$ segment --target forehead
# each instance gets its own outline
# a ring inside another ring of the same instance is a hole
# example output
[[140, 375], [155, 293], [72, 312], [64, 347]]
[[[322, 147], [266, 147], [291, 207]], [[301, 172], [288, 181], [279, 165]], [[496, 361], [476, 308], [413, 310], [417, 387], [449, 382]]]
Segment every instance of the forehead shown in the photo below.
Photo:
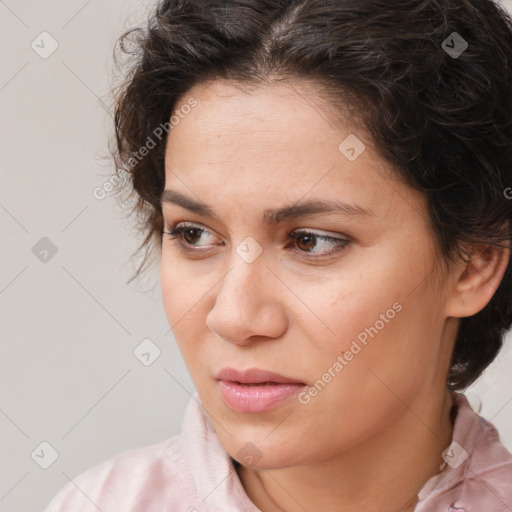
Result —
[[[241, 135], [245, 131], [254, 132], [261, 128], [266, 130], [273, 129], [278, 130], [284, 127], [292, 127], [296, 132], [305, 122], [318, 130], [348, 130], [348, 107], [340, 100], [336, 106], [330, 101], [323, 90], [312, 81], [304, 80], [266, 84], [251, 84], [225, 80], [214, 80], [198, 84], [180, 97], [174, 108], [175, 113], [183, 109], [185, 104], [194, 98], [197, 106], [184, 116], [180, 114], [180, 119], [189, 118], [189, 125], [195, 121], [201, 124], [222, 126], [226, 131], [232, 125]], [[296, 121], [302, 121], [299, 125]]]
[[[350, 134], [351, 140], [359, 141], [358, 151], [365, 151], [364, 159], [383, 168], [387, 165], [373, 150], [371, 142], [361, 129], [332, 107], [329, 113], [326, 101], [312, 83], [281, 83], [273, 85], [250, 85], [226, 81], [214, 81], [197, 85], [182, 96], [175, 106], [172, 118], [177, 121], [169, 132], [166, 148], [166, 163], [198, 162], [210, 169], [219, 163], [229, 172], [240, 171], [241, 160], [245, 161], [244, 167], [257, 168], [259, 163], [277, 168], [287, 168], [289, 178], [296, 179], [295, 171], [311, 166], [314, 160], [320, 166], [327, 161], [326, 171], [340, 156], [340, 145]], [[345, 165], [347, 172], [356, 165]], [[192, 102], [196, 105], [192, 108], [187, 106]]]
[[[334, 115], [328, 115], [313, 94], [314, 90], [311, 85], [287, 84], [242, 88], [231, 82], [212, 82], [194, 87], [175, 105], [174, 114], [193, 99], [197, 103], [193, 108], [184, 110], [168, 135], [165, 158], [166, 168], [166, 186], [189, 196], [194, 195], [209, 204], [213, 197], [217, 205], [224, 199], [232, 205], [233, 200], [258, 196], [258, 207], [265, 198], [267, 206], [313, 196], [349, 199], [370, 210], [389, 209], [399, 187], [403, 187], [390, 165], [379, 156], [366, 134], [348, 121], [334, 123]], [[353, 160], [345, 152], [347, 144], [354, 146], [359, 154]], [[402, 197], [415, 192], [407, 187], [398, 194]]]

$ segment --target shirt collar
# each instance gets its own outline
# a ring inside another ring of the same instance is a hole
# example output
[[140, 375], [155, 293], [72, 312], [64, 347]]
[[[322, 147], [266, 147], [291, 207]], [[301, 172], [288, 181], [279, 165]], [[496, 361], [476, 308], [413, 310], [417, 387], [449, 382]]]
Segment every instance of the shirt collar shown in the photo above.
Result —
[[[444, 460], [440, 467], [438, 473], [429, 478], [418, 494], [419, 504], [453, 487], [466, 478], [472, 466], [480, 468], [485, 464], [489, 465], [493, 461], [475, 460], [487, 451], [483, 447], [479, 447], [479, 451], [475, 451], [476, 445], [489, 430], [496, 432], [494, 426], [474, 412], [464, 394], [452, 391], [453, 403], [453, 411], [455, 417], [451, 444], [441, 453]], [[486, 443], [492, 443], [492, 436], [483, 437]]]
[[[191, 471], [192, 477], [199, 497], [207, 507], [217, 512], [219, 508], [223, 510], [238, 510], [242, 512], [261, 512], [247, 496], [236, 471], [233, 460], [222, 445], [207, 415], [196, 391], [187, 407], [185, 414], [180, 436], [180, 444]], [[212, 417], [217, 429], [225, 428]]]
[[[189, 465], [198, 495], [212, 510], [221, 505], [227, 510], [239, 510], [245, 512], [262, 512], [248, 499], [235, 468], [235, 462], [222, 445], [205, 411], [196, 391], [186, 409], [180, 436], [180, 442], [185, 457]], [[452, 416], [454, 422], [452, 442], [443, 452], [443, 461], [437, 474], [429, 478], [418, 494], [418, 506], [422, 505], [428, 500], [457, 484], [465, 478], [470, 468], [470, 462], [475, 460], [475, 446], [482, 438], [482, 434], [490, 430], [497, 435], [493, 425], [475, 413], [464, 394], [452, 391], [453, 402]], [[483, 460], [475, 461], [478, 468], [493, 461], [485, 461], [485, 455]], [[486, 436], [484, 441], [491, 444], [496, 436]], [[476, 453], [476, 457], [486, 452], [485, 447]], [[218, 429], [224, 427], [213, 419]]]

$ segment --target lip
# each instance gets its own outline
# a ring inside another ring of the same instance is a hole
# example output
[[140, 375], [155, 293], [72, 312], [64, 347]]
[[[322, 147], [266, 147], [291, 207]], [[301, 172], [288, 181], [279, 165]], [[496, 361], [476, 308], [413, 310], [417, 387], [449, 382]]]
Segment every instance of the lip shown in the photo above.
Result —
[[215, 377], [218, 380], [236, 382], [247, 384], [260, 384], [264, 382], [269, 382], [281, 384], [306, 384], [296, 379], [289, 378], [279, 374], [269, 371], [256, 368], [252, 368], [242, 371], [237, 370], [233, 368], [227, 367], [221, 370]]
[[286, 400], [298, 394], [307, 384], [270, 371], [253, 368], [243, 371], [236, 370], [232, 368], [224, 368], [215, 376], [219, 383], [220, 394], [227, 405], [234, 411], [244, 413], [260, 413], [274, 409]]

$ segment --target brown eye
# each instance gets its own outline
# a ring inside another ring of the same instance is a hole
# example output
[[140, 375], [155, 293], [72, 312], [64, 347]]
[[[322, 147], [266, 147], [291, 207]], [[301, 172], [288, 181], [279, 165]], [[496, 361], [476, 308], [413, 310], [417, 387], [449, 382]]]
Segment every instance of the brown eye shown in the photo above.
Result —
[[198, 243], [201, 239], [201, 237], [205, 237], [210, 234], [210, 232], [195, 225], [189, 224], [181, 223], [169, 229], [169, 231], [163, 231], [171, 240], [177, 240], [177, 243], [185, 250], [187, 250], [188, 246], [193, 247], [202, 247]]
[[[292, 252], [298, 253], [311, 259], [332, 255], [341, 251], [351, 242], [347, 239], [329, 236], [306, 230], [298, 230], [288, 235], [293, 241], [295, 247]], [[204, 243], [200, 243], [202, 239], [207, 239], [211, 233], [207, 230], [193, 224], [181, 222], [170, 228], [169, 231], [163, 231], [170, 239], [175, 241], [181, 251], [193, 254], [203, 253], [212, 248], [212, 244]]]
[[317, 244], [315, 236], [311, 236], [310, 234], [303, 234], [305, 235], [300, 235], [294, 239], [296, 240], [297, 246], [301, 246], [300, 248], [303, 250], [308, 251], [314, 248]]
[[182, 231], [183, 238], [188, 244], [193, 245], [199, 240], [201, 236], [200, 229], [196, 228], [187, 228]]
[[[309, 231], [296, 231], [289, 235], [294, 241], [299, 250], [295, 252], [315, 254], [318, 253], [320, 256], [334, 254], [344, 249], [350, 242], [350, 241], [346, 239], [322, 235]], [[323, 251], [313, 251], [318, 247], [330, 247], [334, 246], [334, 249]]]

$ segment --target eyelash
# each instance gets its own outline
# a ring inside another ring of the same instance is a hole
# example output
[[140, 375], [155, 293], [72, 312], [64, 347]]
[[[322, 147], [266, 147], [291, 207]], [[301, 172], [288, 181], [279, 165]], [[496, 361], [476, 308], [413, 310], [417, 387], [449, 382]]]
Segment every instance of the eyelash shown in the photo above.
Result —
[[[193, 224], [178, 223], [171, 227], [170, 226], [170, 231], [163, 231], [164, 234], [168, 235], [168, 238], [174, 241], [182, 252], [189, 253], [205, 252], [198, 249], [190, 249], [195, 246], [182, 242], [182, 237], [185, 232], [192, 229], [205, 233], [209, 233], [209, 231]], [[317, 234], [313, 232], [302, 229], [300, 229], [287, 236], [294, 241], [304, 236], [310, 236], [325, 241], [334, 242], [337, 247], [331, 251], [324, 253], [320, 256], [306, 256], [307, 258], [314, 259], [320, 258], [326, 256], [330, 256], [344, 250], [346, 246], [350, 243], [350, 240], [322, 235]], [[293, 251], [304, 255], [305, 254], [310, 254], [306, 251], [295, 250]]]

